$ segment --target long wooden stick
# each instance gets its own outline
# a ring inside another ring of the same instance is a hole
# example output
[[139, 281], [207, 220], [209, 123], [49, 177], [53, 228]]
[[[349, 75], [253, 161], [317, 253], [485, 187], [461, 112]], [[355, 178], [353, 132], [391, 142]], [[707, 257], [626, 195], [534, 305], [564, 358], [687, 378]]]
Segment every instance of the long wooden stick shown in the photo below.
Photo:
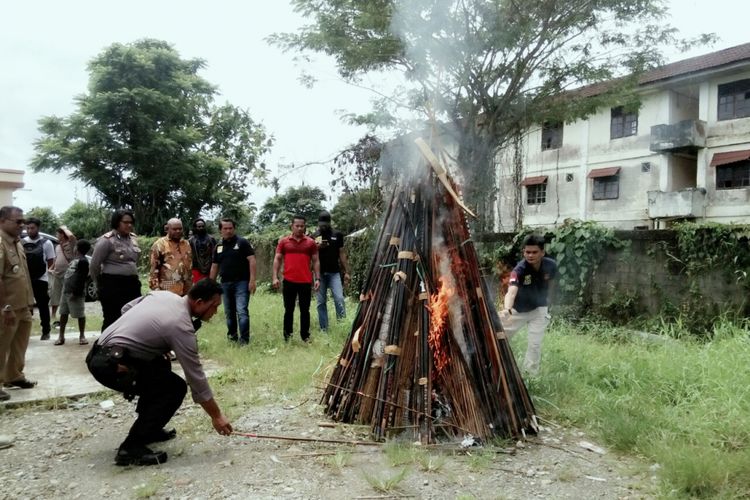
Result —
[[459, 206], [473, 217], [476, 218], [478, 217], [467, 207], [463, 203], [448, 181], [446, 171], [440, 163], [439, 159], [435, 156], [428, 144], [421, 138], [418, 138], [414, 140], [422, 154], [435, 171], [438, 178], [452, 197], [453, 197]]
[[370, 446], [380, 446], [382, 443], [374, 441], [338, 440], [339, 439], [309, 438], [294, 436], [270, 435], [251, 433], [246, 433], [233, 430], [232, 435], [260, 439], [284, 440], [308, 442], [323, 443], [344, 444]]

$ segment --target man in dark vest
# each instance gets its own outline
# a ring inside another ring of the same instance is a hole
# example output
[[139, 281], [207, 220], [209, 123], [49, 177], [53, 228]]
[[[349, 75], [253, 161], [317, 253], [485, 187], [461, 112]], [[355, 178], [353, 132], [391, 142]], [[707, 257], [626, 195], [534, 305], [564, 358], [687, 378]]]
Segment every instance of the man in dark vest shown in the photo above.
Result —
[[54, 262], [56, 254], [52, 242], [39, 234], [41, 223], [40, 219], [31, 216], [26, 222], [27, 235], [23, 240], [24, 248], [27, 254], [27, 259], [34, 297], [39, 312], [41, 327], [41, 340], [49, 340], [51, 331], [49, 305], [50, 301], [49, 292], [49, 275], [48, 271]]

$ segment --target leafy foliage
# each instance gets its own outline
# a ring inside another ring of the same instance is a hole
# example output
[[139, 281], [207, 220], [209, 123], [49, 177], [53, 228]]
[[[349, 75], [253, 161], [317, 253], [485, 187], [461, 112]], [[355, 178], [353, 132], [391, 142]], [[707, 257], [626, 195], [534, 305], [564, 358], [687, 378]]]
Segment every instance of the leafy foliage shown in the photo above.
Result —
[[341, 152], [337, 155], [331, 168], [331, 174], [335, 177], [331, 183], [331, 188], [340, 188], [343, 192], [332, 212], [334, 226], [345, 234], [374, 225], [382, 213], [384, 204], [381, 186], [381, 168], [380, 161], [383, 145], [378, 138], [372, 135], [366, 135], [357, 142]]
[[593, 221], [583, 221], [569, 220], [554, 231], [554, 239], [544, 248], [547, 252], [553, 255], [557, 262], [558, 268], [558, 287], [564, 293], [576, 298], [578, 307], [584, 307], [590, 305], [591, 299], [591, 289], [589, 285], [599, 265], [603, 260], [609, 250], [622, 248], [625, 243], [615, 237], [613, 229], [605, 227]]
[[77, 199], [66, 211], [61, 214], [61, 221], [80, 239], [87, 239], [92, 242], [109, 229], [110, 211], [96, 204], [91, 203], [87, 204]]
[[346, 235], [358, 230], [374, 226], [382, 215], [383, 207], [383, 201], [381, 191], [363, 190], [347, 193], [340, 196], [338, 201], [331, 212], [335, 228]]
[[317, 222], [319, 213], [323, 210], [323, 203], [326, 199], [326, 195], [319, 187], [303, 186], [297, 187], [289, 187], [284, 193], [269, 198], [264, 204], [257, 216], [257, 224], [260, 231], [265, 231], [271, 229], [288, 229], [295, 213], [306, 217], [308, 227], [314, 226]]
[[348, 288], [347, 293], [353, 296], [358, 296], [365, 283], [373, 257], [372, 253], [375, 246], [375, 242], [378, 234], [374, 228], [369, 227], [356, 236], [346, 238], [345, 245], [349, 264], [351, 281]]
[[674, 225], [677, 235], [677, 245], [680, 261], [689, 275], [694, 276], [711, 269], [720, 269], [728, 272], [730, 276], [736, 275], [735, 271], [750, 271], [750, 248], [747, 243], [750, 238], [750, 226], [729, 225], [714, 223], [698, 223], [686, 222]]
[[24, 213], [25, 218], [34, 217], [39, 218], [41, 222], [40, 231], [50, 234], [54, 234], [56, 230], [60, 225], [60, 218], [56, 215], [51, 207], [35, 207]]
[[376, 136], [368, 134], [352, 145], [342, 151], [334, 158], [334, 162], [331, 168], [331, 173], [334, 178], [330, 185], [335, 188], [340, 187], [345, 194], [366, 189], [380, 191], [379, 184], [381, 175], [379, 162], [384, 145]]
[[[666, 13], [663, 0], [572, 0], [565, 2], [529, 0], [372, 0], [293, 0], [296, 10], [313, 21], [298, 32], [271, 36], [270, 41], [287, 49], [329, 54], [335, 58], [342, 77], [354, 81], [362, 74], [390, 70], [401, 71], [407, 84], [394, 95], [382, 97], [376, 112], [352, 121], [391, 125], [404, 110], [421, 124], [411, 123], [408, 128], [424, 129], [424, 122], [451, 124], [459, 149], [457, 158], [464, 171], [466, 200], [480, 213], [479, 232], [492, 227], [496, 186], [495, 152], [518, 130], [545, 120], [571, 120], [587, 114], [605, 103], [619, 102], [628, 106], [637, 101], [632, 94], [638, 72], [662, 62], [659, 46], [676, 41], [675, 30], [663, 21]], [[595, 98], [569, 93], [566, 99], [559, 99], [562, 92], [577, 86], [609, 80], [624, 73], [633, 75], [614, 82]], [[702, 37], [701, 42], [711, 41], [711, 37]]]
[[688, 285], [680, 303], [675, 307], [666, 307], [662, 315], [668, 330], [679, 332], [687, 332], [695, 336], [711, 339], [717, 322], [721, 320], [723, 315], [736, 316], [746, 315], [750, 302], [745, 298], [744, 309], [735, 310], [726, 304], [720, 304], [704, 290], [704, 282], [708, 279], [714, 281], [723, 279], [728, 283], [740, 283], [746, 291], [750, 286], [745, 277], [750, 270], [750, 226], [685, 222], [673, 225], [677, 235], [676, 250], [664, 249], [665, 253], [683, 269], [688, 281]]
[[32, 163], [35, 171], [69, 171], [70, 176], [97, 190], [109, 208], [127, 207], [134, 210], [137, 232], [144, 234], [156, 234], [168, 218], [176, 216], [184, 220], [191, 220], [203, 211], [230, 206], [248, 197], [247, 181], [265, 179], [266, 169], [260, 159], [272, 144], [262, 125], [254, 122], [247, 111], [228, 105], [214, 106], [215, 87], [196, 74], [205, 66], [201, 59], [183, 60], [174, 48], [164, 41], [146, 39], [125, 45], [117, 43], [107, 48], [90, 62], [88, 92], [76, 98], [78, 110], [66, 118], [47, 116], [39, 120], [42, 137], [35, 143], [36, 155]]

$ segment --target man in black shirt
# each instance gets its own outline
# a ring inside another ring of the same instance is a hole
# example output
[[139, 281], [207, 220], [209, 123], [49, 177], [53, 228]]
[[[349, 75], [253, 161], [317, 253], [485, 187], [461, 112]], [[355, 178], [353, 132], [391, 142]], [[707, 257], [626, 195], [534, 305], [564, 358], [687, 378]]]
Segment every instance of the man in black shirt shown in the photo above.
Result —
[[545, 242], [543, 237], [533, 234], [526, 237], [523, 244], [523, 251], [524, 259], [519, 262], [511, 273], [508, 291], [504, 299], [504, 307], [500, 314], [505, 332], [511, 337], [524, 326], [528, 324], [528, 344], [524, 362], [524, 368], [530, 375], [536, 375], [539, 371], [541, 356], [541, 346], [546, 327], [549, 323], [548, 306], [549, 291], [558, 271], [554, 260], [545, 256], [544, 249]]
[[216, 279], [217, 275], [221, 277], [221, 283], [223, 291], [223, 301], [227, 327], [227, 335], [229, 339], [242, 345], [248, 344], [250, 340], [250, 329], [248, 307], [250, 294], [254, 294], [256, 289], [256, 261], [253, 248], [247, 240], [235, 235], [236, 224], [234, 220], [223, 217], [220, 221], [220, 230], [222, 238], [214, 250], [213, 261], [210, 271], [210, 279]]
[[318, 247], [321, 275], [320, 287], [317, 292], [317, 308], [320, 330], [327, 331], [329, 324], [327, 306], [327, 292], [330, 288], [333, 298], [337, 318], [342, 319], [346, 316], [343, 288], [341, 274], [343, 270], [344, 284], [348, 284], [349, 279], [347, 258], [344, 248], [344, 237], [342, 233], [334, 230], [331, 225], [331, 216], [329, 212], [323, 210], [319, 216], [317, 230], [312, 236]]

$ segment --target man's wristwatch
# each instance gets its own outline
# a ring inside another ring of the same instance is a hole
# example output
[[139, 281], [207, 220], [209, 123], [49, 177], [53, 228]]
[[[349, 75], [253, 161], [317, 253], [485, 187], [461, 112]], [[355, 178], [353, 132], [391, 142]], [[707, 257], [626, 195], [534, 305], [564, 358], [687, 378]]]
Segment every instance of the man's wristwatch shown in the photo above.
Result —
[[9, 304], [3, 305], [2, 312], [8, 312], [13, 310], [11, 305]]

